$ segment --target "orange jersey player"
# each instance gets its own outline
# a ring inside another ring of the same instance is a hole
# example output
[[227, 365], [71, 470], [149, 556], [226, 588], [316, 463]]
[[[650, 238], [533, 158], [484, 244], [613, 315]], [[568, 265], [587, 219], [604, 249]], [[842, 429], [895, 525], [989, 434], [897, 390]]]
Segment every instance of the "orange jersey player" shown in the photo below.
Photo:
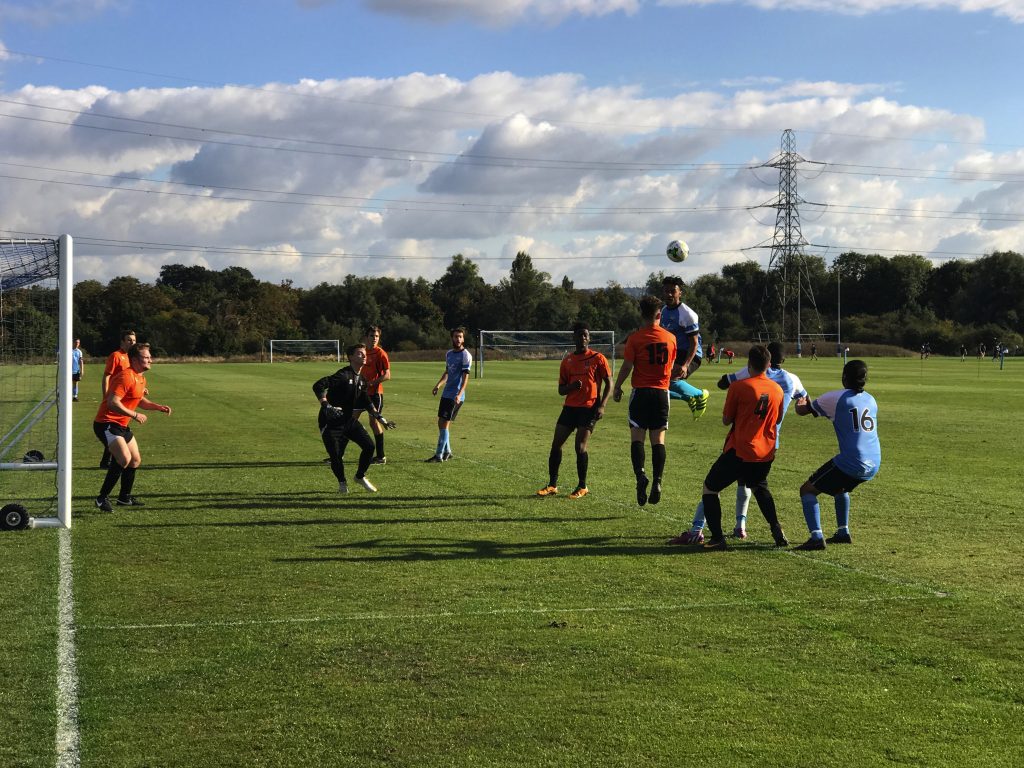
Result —
[[[616, 380], [613, 396], [616, 402], [621, 400], [623, 382], [631, 375], [632, 392], [629, 401], [629, 422], [631, 433], [631, 460], [636, 480], [636, 502], [643, 507], [649, 500], [653, 505], [660, 502], [662, 490], [662, 478], [666, 461], [665, 434], [668, 426], [669, 408], [669, 386], [674, 374], [678, 377], [680, 370], [676, 364], [677, 342], [675, 335], [659, 326], [659, 313], [663, 303], [656, 296], [644, 296], [639, 303], [641, 317], [645, 324], [627, 339], [624, 352], [624, 360]], [[646, 475], [644, 440], [648, 433], [652, 451], [653, 485]]]
[[[377, 326], [369, 326], [366, 331], [365, 340], [365, 348], [366, 360], [359, 372], [360, 377], [365, 381], [367, 398], [378, 413], [382, 413], [384, 405], [383, 383], [391, 378], [389, 357], [386, 351], [379, 346], [381, 335], [381, 328]], [[384, 443], [384, 428], [377, 420], [370, 418], [370, 424], [375, 446], [375, 455], [370, 464], [386, 465]]]
[[109, 451], [112, 458], [95, 504], [100, 511], [111, 512], [112, 508], [108, 496], [120, 480], [120, 492], [116, 503], [121, 506], [144, 506], [142, 502], [132, 495], [136, 471], [141, 462], [141, 456], [137, 441], [129, 426], [130, 422], [146, 423], [148, 417], [140, 411], [153, 410], [169, 414], [172, 408], [147, 400], [145, 372], [153, 365], [149, 344], [136, 344], [127, 351], [130, 367], [111, 376], [106, 397], [102, 400], [94, 422], [94, 433]]
[[782, 413], [783, 391], [779, 385], [767, 377], [766, 373], [771, 357], [767, 347], [754, 345], [748, 355], [748, 378], [736, 381], [729, 386], [723, 413], [723, 424], [730, 427], [722, 452], [707, 474], [702, 491], [703, 511], [712, 537], [703, 545], [708, 550], [725, 550], [727, 546], [722, 527], [720, 492], [737, 480], [750, 489], [769, 526], [776, 546], [788, 546], [788, 541], [779, 522], [773, 497], [768, 487], [768, 476], [775, 456], [777, 425]]
[[548, 461], [549, 484], [537, 492], [537, 496], [552, 496], [558, 493], [557, 483], [564, 443], [572, 432], [576, 430], [577, 486], [569, 495], [569, 499], [580, 499], [589, 493], [587, 481], [589, 439], [603, 415], [610, 392], [611, 371], [607, 360], [602, 353], [589, 349], [590, 331], [585, 325], [577, 323], [573, 329], [576, 349], [561, 361], [557, 392], [566, 398], [557, 422]]

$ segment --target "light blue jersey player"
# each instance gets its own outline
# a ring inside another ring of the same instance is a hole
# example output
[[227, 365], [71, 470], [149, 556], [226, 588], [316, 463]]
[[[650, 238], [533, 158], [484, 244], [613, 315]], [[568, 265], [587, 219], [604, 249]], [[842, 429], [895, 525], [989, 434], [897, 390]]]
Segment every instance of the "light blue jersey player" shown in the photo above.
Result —
[[450, 444], [450, 425], [456, 418], [465, 399], [465, 391], [472, 365], [472, 355], [464, 348], [465, 332], [464, 328], [456, 328], [451, 331], [452, 349], [446, 353], [445, 371], [433, 389], [434, 396], [443, 387], [437, 415], [439, 434], [435, 454], [426, 460], [429, 463], [438, 463], [450, 460], [453, 456]]
[[843, 367], [842, 380], [844, 389], [831, 391], [808, 403], [804, 400], [797, 403], [796, 410], [799, 415], [824, 416], [832, 422], [839, 443], [839, 453], [819, 468], [800, 488], [802, 506], [810, 534], [809, 540], [795, 549], [802, 550], [824, 550], [827, 544], [821, 528], [820, 509], [817, 498], [820, 493], [832, 495], [835, 500], [837, 531], [827, 542], [835, 544], [852, 544], [849, 528], [850, 500], [849, 493], [859, 485], [875, 476], [881, 464], [881, 450], [878, 435], [878, 415], [876, 400], [864, 390], [867, 378], [868, 367], [862, 360], [851, 360]]
[[682, 372], [681, 378], [671, 381], [669, 389], [669, 396], [674, 399], [686, 400], [695, 420], [703, 415], [707, 409], [709, 394], [707, 390], [696, 388], [686, 380], [701, 366], [703, 354], [698, 315], [694, 310], [682, 302], [683, 280], [676, 276], [666, 276], [662, 282], [664, 303], [659, 318], [659, 325], [674, 334], [677, 341], [677, 359]]
[[[798, 376], [780, 367], [785, 360], [784, 345], [780, 342], [771, 342], [767, 347], [771, 355], [771, 363], [766, 373], [767, 377], [778, 384], [783, 392], [783, 400], [777, 425], [776, 448], [780, 447], [781, 426], [791, 401], [807, 397], [807, 392]], [[733, 532], [734, 538], [747, 539], [746, 526], [747, 514], [751, 493], [750, 489], [738, 482], [736, 497], [736, 522]], [[703, 530], [705, 523], [703, 502], [698, 502], [691, 528], [672, 541], [681, 544], [698, 544], [703, 542]], [[733, 373], [723, 375], [718, 382], [718, 388], [724, 390], [734, 382], [749, 378], [749, 370], [745, 367]]]

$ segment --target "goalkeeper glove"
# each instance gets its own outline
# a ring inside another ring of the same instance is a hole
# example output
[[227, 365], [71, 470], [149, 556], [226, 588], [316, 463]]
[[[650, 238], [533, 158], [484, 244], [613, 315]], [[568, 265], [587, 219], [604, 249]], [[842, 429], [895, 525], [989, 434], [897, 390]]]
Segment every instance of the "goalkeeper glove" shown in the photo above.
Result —
[[378, 422], [385, 430], [389, 430], [397, 428], [397, 424], [393, 421], [388, 420], [380, 414], [376, 414], [375, 417]]
[[343, 409], [331, 405], [327, 403], [322, 403], [322, 409], [325, 416], [329, 421], [335, 421], [339, 420], [343, 417], [344, 413]]

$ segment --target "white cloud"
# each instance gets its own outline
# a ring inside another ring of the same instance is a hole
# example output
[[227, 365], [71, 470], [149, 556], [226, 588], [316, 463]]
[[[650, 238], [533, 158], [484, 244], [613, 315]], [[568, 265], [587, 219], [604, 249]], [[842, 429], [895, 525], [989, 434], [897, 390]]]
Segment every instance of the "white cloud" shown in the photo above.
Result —
[[107, 10], [124, 5], [127, 0], [0, 0], [0, 23], [27, 23], [42, 26], [72, 21], [97, 15]]
[[[764, 10], [808, 11], [859, 16], [898, 10], [952, 10], [964, 13], [990, 13], [1019, 23], [1024, 22], [1024, 0], [362, 0], [364, 6], [377, 12], [441, 23], [452, 21], [468, 20], [486, 25], [507, 25], [537, 20], [546, 23], [558, 23], [571, 16], [596, 17], [618, 13], [635, 14], [646, 5], [676, 6], [745, 5]], [[337, 0], [297, 0], [300, 7], [313, 8], [326, 5]]]
[[[21, 232], [70, 233], [78, 237], [76, 277], [106, 280], [131, 270], [141, 279], [154, 279], [163, 263], [200, 263], [214, 269], [240, 264], [267, 280], [309, 285], [350, 273], [437, 278], [456, 252], [476, 260], [490, 283], [506, 275], [514, 252], [525, 249], [556, 281], [566, 274], [579, 287], [643, 283], [648, 273], [664, 267], [663, 245], [676, 236], [688, 240], [692, 256], [682, 271], [687, 280], [743, 258], [768, 259], [766, 250], [744, 251], [771, 238], [775, 209], [747, 210], [776, 196], [778, 177], [774, 169], [745, 170], [778, 154], [781, 129], [796, 128], [800, 155], [828, 166], [808, 166], [799, 179], [801, 197], [830, 207], [802, 209], [803, 232], [808, 241], [840, 247], [939, 250], [942, 243], [971, 243], [972, 252], [1020, 246], [1024, 227], [1005, 214], [1022, 209], [1021, 187], [1000, 176], [972, 181], [927, 178], [933, 170], [991, 173], [1024, 171], [1022, 152], [994, 154], [983, 149], [984, 125], [975, 117], [903, 103], [888, 96], [885, 85], [821, 81], [748, 83], [743, 91], [685, 91], [654, 99], [633, 88], [590, 88], [575, 75], [528, 78], [495, 72], [468, 80], [418, 74], [395, 78], [307, 81], [255, 90], [235, 87], [134, 90], [23, 88], [0, 97], [81, 112], [77, 114], [6, 104], [3, 111], [22, 119], [1, 118], [0, 228]], [[100, 238], [149, 244], [146, 248], [100, 248], [87, 241]], [[164, 179], [178, 184], [139, 182], [130, 177]], [[964, 218], [935, 213], [958, 211]]]

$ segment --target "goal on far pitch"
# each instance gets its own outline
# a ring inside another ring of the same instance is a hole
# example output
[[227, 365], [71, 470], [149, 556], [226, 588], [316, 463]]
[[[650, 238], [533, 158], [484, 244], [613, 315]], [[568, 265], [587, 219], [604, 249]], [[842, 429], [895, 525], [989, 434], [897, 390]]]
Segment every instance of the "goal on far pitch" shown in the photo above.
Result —
[[340, 340], [336, 339], [270, 339], [268, 342], [270, 363], [275, 362], [276, 355], [278, 362], [285, 362], [332, 359], [340, 363]]
[[14, 530], [30, 527], [71, 527], [71, 354], [72, 237], [64, 235], [54, 239], [0, 239], [0, 530]]
[[[476, 361], [476, 378], [483, 378], [485, 363], [503, 360], [559, 360], [576, 348], [574, 336], [572, 330], [543, 331], [481, 330], [479, 334]], [[605, 355], [614, 375], [615, 365], [615, 331], [590, 330], [590, 348]]]

